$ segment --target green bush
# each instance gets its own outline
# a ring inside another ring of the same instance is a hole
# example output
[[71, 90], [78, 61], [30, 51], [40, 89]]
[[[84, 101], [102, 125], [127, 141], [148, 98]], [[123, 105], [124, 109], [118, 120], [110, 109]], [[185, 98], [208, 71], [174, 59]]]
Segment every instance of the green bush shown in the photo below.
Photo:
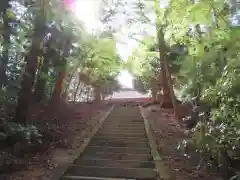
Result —
[[42, 136], [39, 132], [37, 128], [35, 126], [31, 125], [23, 126], [25, 125], [18, 124], [11, 122], [6, 122], [2, 124], [2, 130], [1, 135], [2, 139], [9, 141], [11, 141], [7, 143], [13, 144], [20, 141], [26, 141], [29, 143], [41, 143], [41, 140]]
[[[199, 152], [204, 160], [212, 166], [217, 167], [220, 171], [224, 170], [231, 173], [235, 173], [237, 174], [231, 178], [234, 179], [240, 178], [239, 177], [238, 173], [240, 169], [240, 101], [240, 87], [239, 78], [240, 74], [238, 70], [229, 66], [226, 66], [222, 75], [218, 80], [217, 78], [216, 84], [209, 87], [201, 91], [201, 100], [206, 102], [211, 105], [212, 109], [212, 116], [209, 122], [204, 113], [199, 115], [201, 116], [197, 126], [192, 130], [192, 139], [188, 141], [180, 142], [178, 148], [179, 149], [186, 150], [189, 143], [195, 147], [197, 152]], [[191, 87], [187, 90], [191, 91]]]

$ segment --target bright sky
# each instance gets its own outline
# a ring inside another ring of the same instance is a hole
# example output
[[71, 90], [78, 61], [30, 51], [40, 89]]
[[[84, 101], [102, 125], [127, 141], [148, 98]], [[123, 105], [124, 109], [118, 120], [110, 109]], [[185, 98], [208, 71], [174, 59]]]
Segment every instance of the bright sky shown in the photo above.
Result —
[[[98, 20], [99, 5], [100, 0], [75, 0], [76, 3], [75, 3], [73, 7], [75, 11], [76, 15], [80, 20], [84, 22], [88, 30], [91, 31], [95, 29], [99, 29], [101, 28], [101, 24]], [[128, 33], [132, 30], [125, 26], [124, 28], [124, 18], [120, 17], [122, 18], [117, 19], [115, 23], [116, 23], [116, 26], [121, 26], [122, 28], [120, 33], [115, 36], [118, 42], [116, 46], [119, 53], [122, 59], [122, 60], [126, 61], [127, 60], [129, 55], [131, 55], [132, 51], [137, 47], [138, 43], [137, 41], [130, 39], [129, 40]], [[118, 79], [121, 84], [126, 87], [130, 88], [134, 87], [132, 81], [133, 77], [126, 71], [122, 71]], [[169, 0], [160, 0], [160, 7], [165, 9], [168, 5]], [[140, 25], [135, 25], [137, 26], [133, 27], [133, 32], [137, 32], [141, 31], [141, 28], [144, 28], [143, 24]], [[155, 27], [149, 29], [148, 25], [147, 30], [146, 29], [147, 33], [152, 35], [155, 34]], [[156, 16], [152, 13], [151, 6], [150, 9], [150, 14], [148, 14], [150, 18], [154, 20], [154, 16]], [[131, 10], [130, 5], [126, 4], [125, 9], [126, 10], [127, 9]], [[68, 1], [74, 1], [72, 0], [65, 0]]]
[[129, 74], [129, 72], [125, 70], [122, 70], [119, 77], [118, 76], [118, 80], [121, 84], [122, 85], [128, 88], [133, 88], [133, 78], [131, 74]]
[[97, 22], [98, 16], [98, 11], [99, 5], [98, 0], [76, 0], [74, 4], [73, 3], [73, 8], [77, 17], [82, 21], [84, 22], [88, 30], [90, 31], [99, 27], [100, 24]]
[[[73, 8], [77, 17], [82, 21], [84, 22], [88, 30], [91, 31], [95, 29], [98, 29], [101, 25], [98, 21], [98, 13], [97, 15], [99, 8], [99, 1], [97, 0], [76, 0], [75, 5], [74, 3]], [[117, 35], [116, 39], [121, 39], [121, 42], [117, 43], [117, 49], [122, 59], [122, 60], [126, 61], [128, 57], [132, 52], [133, 49], [136, 48], [138, 43], [136, 41], [132, 40], [129, 39], [128, 36], [127, 32], [122, 31], [121, 34]], [[132, 82], [133, 78], [130, 73], [124, 70], [120, 73], [120, 75], [118, 79], [121, 85], [125, 86], [126, 87], [130, 88], [134, 87]]]
[[[100, 29], [101, 27], [101, 23], [96, 19], [98, 19], [99, 5], [99, 0], [75, 0], [75, 5], [74, 3], [73, 8], [77, 17], [84, 23], [89, 31], [91, 31], [95, 29]], [[128, 29], [123, 27], [120, 34], [119, 32], [116, 37], [116, 39], [122, 40], [117, 43], [117, 49], [122, 59], [122, 60], [126, 61], [134, 48], [136, 48], [138, 43], [135, 41], [128, 38]], [[124, 19], [122, 18], [123, 19], [119, 19], [116, 25], [117, 27], [117, 24], [124, 24]]]

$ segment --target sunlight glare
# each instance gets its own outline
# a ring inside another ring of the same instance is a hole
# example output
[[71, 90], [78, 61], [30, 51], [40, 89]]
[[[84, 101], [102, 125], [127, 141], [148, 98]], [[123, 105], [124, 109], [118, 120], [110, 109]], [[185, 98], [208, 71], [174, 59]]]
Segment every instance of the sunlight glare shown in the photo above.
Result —
[[124, 70], [123, 69], [120, 73], [119, 78], [118, 76], [118, 80], [121, 86], [122, 85], [123, 87], [132, 88], [133, 88], [133, 77], [128, 71]]
[[97, 23], [98, 5], [96, 0], [76, 0], [74, 3], [73, 8], [74, 12], [79, 19], [83, 22], [84, 22], [88, 30], [92, 30], [92, 29], [96, 28]]

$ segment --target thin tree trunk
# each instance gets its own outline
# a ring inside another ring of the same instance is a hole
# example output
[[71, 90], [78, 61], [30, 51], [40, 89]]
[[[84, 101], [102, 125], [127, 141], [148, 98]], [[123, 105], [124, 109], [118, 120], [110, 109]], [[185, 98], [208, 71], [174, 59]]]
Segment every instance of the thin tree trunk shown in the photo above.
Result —
[[90, 89], [91, 88], [87, 87], [87, 99], [86, 100], [88, 104], [89, 101], [89, 93]]
[[101, 97], [101, 101], [104, 101], [105, 100], [106, 92], [106, 87], [104, 86], [102, 90], [102, 91], [101, 95], [102, 93]]
[[49, 64], [49, 58], [45, 57], [44, 60], [43, 64], [39, 71], [39, 75], [35, 88], [34, 97], [36, 102], [38, 102], [42, 100], [44, 98], [45, 94], [44, 92], [47, 81], [46, 75], [48, 74]]
[[165, 63], [167, 60], [168, 46], [167, 48], [166, 43], [164, 37], [164, 28], [161, 23], [161, 19], [160, 4], [159, 0], [154, 0], [154, 5], [156, 16], [156, 29], [158, 46], [160, 59], [161, 72], [162, 94], [161, 105], [159, 105], [163, 108], [173, 108], [173, 104], [170, 93], [170, 89], [167, 77], [169, 76], [166, 74], [170, 72], [166, 72]]
[[169, 69], [171, 68], [169, 68], [169, 64], [165, 59], [165, 68], [167, 81], [170, 93], [170, 95], [172, 103], [174, 110], [175, 113], [176, 111], [176, 107], [177, 107], [175, 94], [173, 88], [173, 82], [171, 77], [171, 73]]
[[101, 95], [100, 86], [98, 85], [97, 84], [94, 88], [95, 100], [93, 100], [97, 103], [99, 103], [101, 100]]
[[167, 62], [166, 58], [167, 56], [166, 52], [160, 52], [160, 56], [161, 62], [160, 61], [161, 69], [161, 80], [162, 88], [162, 92], [161, 107], [164, 108], [173, 108], [173, 103], [171, 97], [171, 91], [169, 86], [168, 73], [170, 72], [167, 72], [165, 65]]
[[81, 83], [80, 78], [79, 78], [76, 90], [74, 94], [74, 100], [73, 100], [75, 104], [76, 101], [77, 93], [79, 89]]
[[[51, 47], [51, 44], [54, 43], [55, 39], [51, 36], [47, 43], [47, 51], [43, 56], [43, 64], [39, 63], [39, 71], [36, 84], [35, 87], [34, 97], [36, 102], [37, 102], [41, 101], [44, 97], [45, 96], [45, 92], [44, 92], [47, 81], [48, 72], [49, 72], [50, 59], [49, 54], [51, 54], [53, 50]], [[54, 58], [53, 56], [52, 58]]]
[[[32, 88], [34, 83], [37, 65], [37, 58], [41, 51], [41, 49], [40, 45], [45, 33], [45, 24], [46, 20], [45, 13], [43, 9], [41, 9], [41, 13], [37, 16], [35, 21], [34, 28], [33, 38], [31, 48], [25, 60], [27, 62], [25, 70], [25, 72], [23, 75], [23, 79], [21, 83], [21, 90], [20, 90], [18, 99], [17, 104], [15, 118], [15, 122], [23, 124], [27, 124], [27, 118], [29, 103], [31, 102], [32, 92]], [[39, 7], [43, 7], [43, 4], [40, 4]], [[41, 1], [36, 1], [41, 3], [43, 2]]]
[[7, 10], [10, 5], [9, 6], [9, 1], [7, 0], [5, 6], [3, 10], [3, 23], [4, 27], [3, 38], [3, 48], [2, 59], [2, 63], [0, 65], [0, 87], [6, 86], [7, 84], [7, 77], [6, 73], [7, 67], [9, 56], [10, 40], [11, 28], [9, 24], [9, 20]]
[[157, 100], [157, 92], [156, 85], [156, 81], [153, 77], [151, 80], [151, 91], [152, 101], [154, 104]]
[[[68, 90], [72, 79], [74, 74], [75, 74], [80, 65], [81, 65], [82, 61], [80, 61], [77, 65], [73, 71], [70, 75], [69, 79], [69, 83], [67, 85], [65, 89], [65, 92], [63, 93], [67, 93]], [[82, 59], [87, 58], [88, 53], [92, 50], [90, 48], [86, 53], [86, 55], [82, 57]], [[80, 71], [80, 72], [83, 71], [84, 67], [85, 69], [84, 63], [83, 66]]]
[[[66, 87], [64, 93], [67, 94], [67, 92], [71, 83], [73, 77], [80, 65], [80, 62], [70, 75], [67, 86]], [[81, 67], [80, 72], [82, 72], [83, 71], [85, 67], [83, 67], [85, 66]], [[79, 78], [80, 78], [80, 77], [79, 76]]]
[[80, 91], [78, 97], [79, 100], [81, 97], [81, 93], [82, 95], [83, 89], [81, 85], [80, 87]]
[[52, 100], [51, 100], [53, 104], [55, 104], [59, 103], [61, 95], [62, 87], [65, 76], [66, 62], [65, 58], [62, 67], [64, 69], [59, 72], [57, 80], [55, 86], [52, 96]]
[[64, 93], [68, 93], [67, 92], [71, 83], [73, 77], [77, 70], [80, 64], [79, 62], [79, 65], [78, 64], [70, 75], [68, 81], [68, 83], [65, 89]]
[[151, 87], [151, 91], [152, 101], [155, 103], [157, 100], [157, 92], [155, 87]]
[[69, 40], [67, 38], [66, 40], [63, 44], [63, 57], [62, 62], [63, 60], [61, 67], [61, 69], [58, 76], [55, 87], [53, 92], [51, 101], [52, 105], [55, 105], [60, 102], [61, 95], [63, 83], [65, 77], [66, 71], [67, 61], [66, 63], [66, 58], [68, 55], [70, 49], [70, 45], [71, 45]]

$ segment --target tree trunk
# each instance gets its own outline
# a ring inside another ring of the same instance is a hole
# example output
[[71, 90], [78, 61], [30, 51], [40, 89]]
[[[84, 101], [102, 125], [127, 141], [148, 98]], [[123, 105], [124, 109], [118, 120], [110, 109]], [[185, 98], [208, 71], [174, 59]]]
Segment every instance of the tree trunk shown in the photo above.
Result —
[[99, 84], [98, 86], [97, 84], [94, 88], [94, 93], [95, 99], [93, 100], [97, 103], [99, 103], [101, 100], [101, 92]]
[[[55, 40], [53, 36], [51, 36], [46, 45], [47, 46], [47, 50], [43, 55], [43, 62], [40, 61], [38, 69], [39, 69], [39, 71], [36, 84], [35, 87], [34, 97], [36, 102], [42, 101], [45, 96], [45, 92], [44, 92], [47, 81], [48, 73], [49, 71], [50, 59], [54, 60], [57, 58], [53, 55], [55, 52], [56, 51], [51, 48], [51, 44], [55, 42], [56, 38]], [[48, 31], [49, 32], [50, 32], [49, 28]], [[57, 60], [59, 60], [58, 58]]]
[[89, 102], [89, 97], [90, 87], [87, 87], [87, 97], [86, 101]]
[[151, 91], [152, 101], [154, 104], [157, 100], [157, 92], [156, 85], [156, 81], [153, 77], [151, 80]]
[[[27, 64], [26, 63], [25, 71], [23, 75], [23, 79], [21, 83], [21, 87], [17, 103], [15, 118], [15, 122], [23, 124], [27, 124], [27, 118], [29, 103], [31, 102], [32, 92], [32, 88], [34, 83], [37, 65], [37, 58], [41, 51], [41, 49], [40, 45], [43, 39], [45, 32], [45, 24], [46, 20], [45, 17], [45, 13], [43, 9], [41, 9], [41, 13], [37, 16], [35, 20], [33, 38], [31, 48], [25, 60]], [[41, 5], [40, 3], [40, 7], [42, 7]]]
[[[81, 97], [81, 93], [82, 95], [83, 89], [81, 85], [80, 87], [80, 91], [78, 96], [79, 100]], [[81, 102], [81, 101], [80, 100], [80, 102]]]
[[6, 1], [4, 5], [5, 5], [3, 11], [3, 23], [4, 27], [3, 38], [3, 46], [2, 59], [2, 63], [0, 65], [0, 88], [7, 85], [7, 78], [6, 71], [9, 57], [9, 53], [10, 41], [11, 28], [9, 24], [9, 20], [7, 12], [8, 6], [10, 6], [9, 3], [9, 1]]
[[43, 100], [43, 99], [45, 95], [45, 93], [44, 92], [47, 81], [47, 78], [46, 77], [48, 73], [49, 65], [49, 58], [45, 57], [44, 56], [44, 61], [42, 66], [41, 66], [39, 70], [39, 74], [37, 82], [35, 88], [34, 97], [36, 102], [38, 102], [42, 100]]
[[170, 92], [170, 96], [172, 103], [175, 115], [176, 115], [178, 114], [177, 109], [177, 99], [176, 99], [173, 87], [173, 81], [171, 75], [169, 64], [165, 59], [165, 63], [164, 61], [165, 65], [166, 72], [166, 76], [168, 83], [169, 90]]
[[173, 108], [174, 110], [175, 116], [177, 113], [177, 100], [174, 93], [172, 80], [168, 60], [168, 55], [169, 51], [168, 47], [164, 38], [164, 26], [165, 25], [161, 24], [164, 19], [161, 19], [160, 4], [159, 0], [154, 0], [154, 5], [156, 16], [156, 29], [158, 42], [158, 46], [160, 55], [161, 76], [162, 82], [162, 94], [161, 107], [164, 108]]
[[161, 79], [162, 83], [162, 98], [161, 107], [164, 108], [173, 108], [173, 105], [171, 97], [171, 90], [169, 84], [169, 76], [168, 72], [169, 73], [166, 68], [166, 64], [168, 63], [166, 58], [167, 56], [167, 55], [166, 53], [164, 57], [162, 57], [161, 66], [161, 71], [162, 69], [161, 73], [162, 81]]
[[74, 100], [73, 100], [75, 104], [76, 101], [77, 93], [79, 89], [81, 83], [80, 78], [79, 78], [76, 90], [74, 94]]
[[[71, 83], [72, 79], [74, 75], [78, 69], [80, 65], [80, 62], [75, 68], [71, 74], [70, 75], [68, 79], [68, 84], [66, 86], [64, 93], [67, 94], [67, 92]], [[81, 67], [80, 72], [81, 73], [84, 69], [84, 67], [85, 66]], [[79, 76], [79, 82], [81, 79], [80, 74]]]
[[55, 105], [60, 102], [60, 100], [62, 89], [63, 82], [65, 77], [66, 61], [65, 59], [63, 60], [64, 62], [62, 66], [63, 70], [60, 71], [58, 75], [57, 81], [56, 82], [55, 87], [53, 92], [51, 102], [52, 100], [52, 105]]
[[[88, 53], [92, 50], [90, 49], [85, 53], [87, 54], [83, 55], [80, 61], [77, 65], [73, 71], [70, 75], [69, 79], [69, 83], [67, 85], [65, 89], [65, 92], [63, 93], [67, 93], [67, 92], [69, 88], [69, 86], [73, 77], [73, 76], [76, 72], [80, 65], [81, 65], [82, 61], [83, 60], [88, 57]], [[81, 73], [82, 71], [85, 67], [83, 63], [83, 66], [80, 71]]]
[[51, 100], [51, 104], [54, 106], [60, 102], [61, 95], [63, 83], [65, 77], [66, 71], [67, 61], [66, 63], [66, 58], [68, 55], [70, 49], [71, 41], [70, 43], [69, 39], [66, 39], [64, 43], [63, 44], [63, 56], [61, 65], [61, 69], [58, 75], [58, 76], [54, 90], [52, 96]]
[[164, 26], [160, 23], [162, 22], [160, 8], [160, 4], [159, 0], [154, 0], [154, 6], [156, 17], [156, 29], [158, 46], [160, 58], [161, 74], [162, 93], [162, 95], [160, 107], [165, 108], [173, 108], [173, 104], [170, 93], [170, 89], [167, 77], [169, 76], [166, 74], [170, 72], [167, 72], [165, 67], [165, 63], [167, 60], [166, 58], [168, 54], [167, 54], [169, 51], [164, 38]]
[[167, 58], [167, 54], [164, 52], [160, 52], [160, 57], [161, 61], [160, 59], [161, 71], [161, 78], [162, 90], [162, 94], [160, 106], [163, 108], [173, 108], [173, 103], [171, 98], [171, 94], [170, 91], [171, 91], [169, 86], [168, 73], [169, 73], [166, 69], [165, 64], [167, 63], [166, 56]]
[[73, 71], [70, 75], [68, 79], [68, 83], [65, 89], [64, 93], [68, 93], [67, 92], [71, 83], [72, 79], [78, 68], [80, 64], [80, 62], [75, 68]]
[[157, 101], [157, 92], [155, 87], [151, 87], [151, 91], [152, 101], [155, 102]]

